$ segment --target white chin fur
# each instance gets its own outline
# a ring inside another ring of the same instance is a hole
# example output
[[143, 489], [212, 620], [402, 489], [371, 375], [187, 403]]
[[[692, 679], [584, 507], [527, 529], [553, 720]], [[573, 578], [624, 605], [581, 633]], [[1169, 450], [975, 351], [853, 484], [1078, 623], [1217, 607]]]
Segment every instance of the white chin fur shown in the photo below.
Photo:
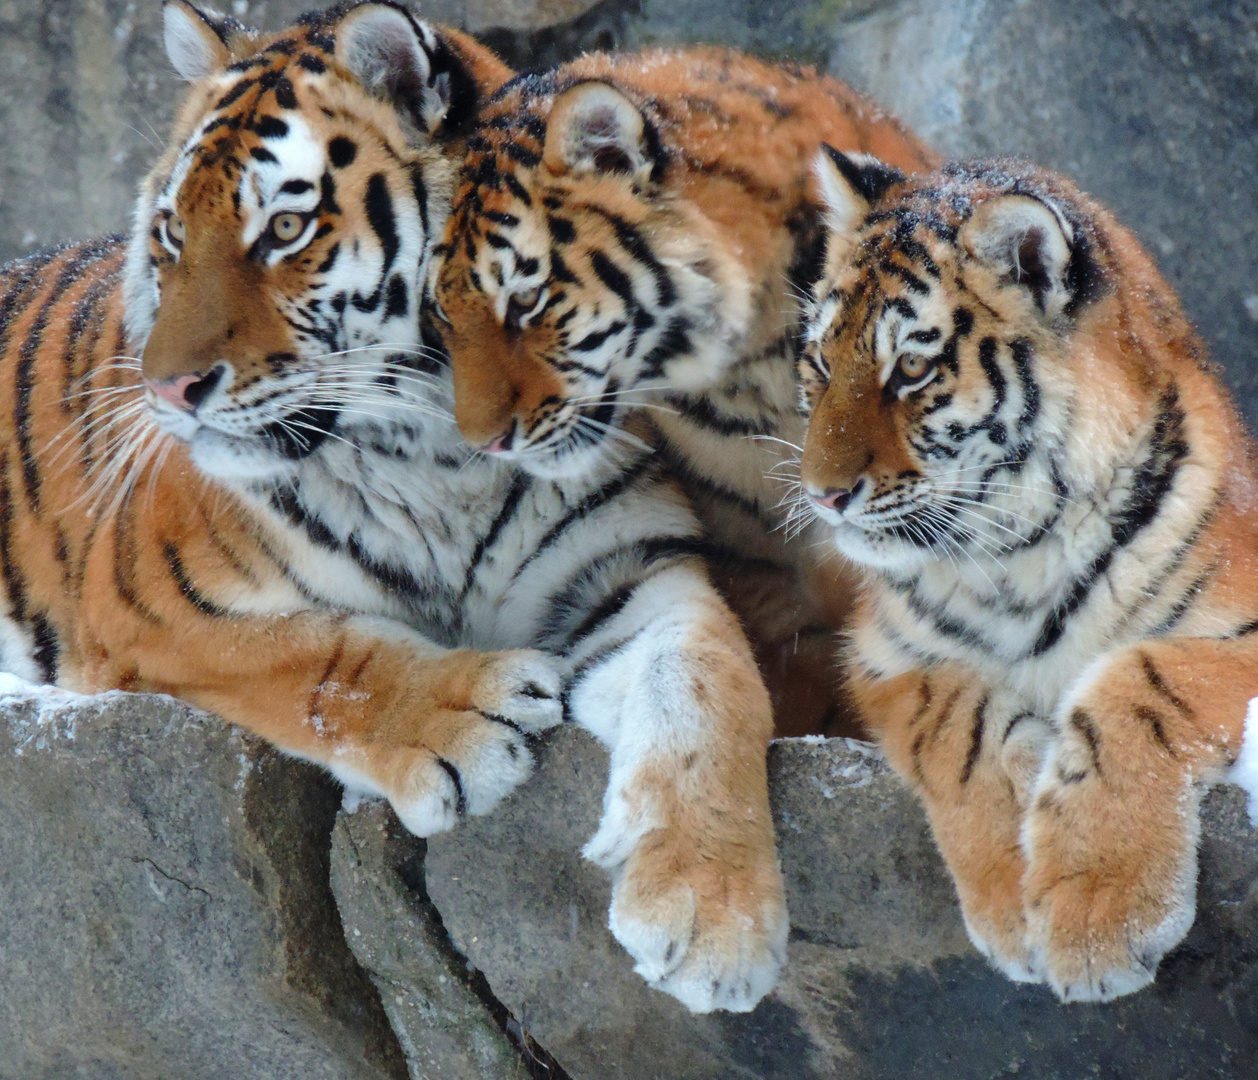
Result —
[[227, 481], [249, 481], [279, 479], [292, 475], [297, 463], [277, 456], [257, 442], [245, 443], [201, 427], [189, 442], [189, 453], [192, 460], [202, 471], [214, 478]]

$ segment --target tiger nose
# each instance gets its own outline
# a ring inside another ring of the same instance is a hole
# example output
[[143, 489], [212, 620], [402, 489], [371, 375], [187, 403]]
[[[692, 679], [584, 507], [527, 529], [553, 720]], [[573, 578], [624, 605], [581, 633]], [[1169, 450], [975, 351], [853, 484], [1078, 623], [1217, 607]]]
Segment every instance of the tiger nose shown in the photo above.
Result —
[[492, 454], [510, 450], [514, 440], [515, 427], [514, 423], [503, 433], [481, 448], [483, 452]]
[[816, 505], [841, 513], [851, 499], [855, 489], [830, 488], [820, 493], [809, 490], [809, 497]]
[[220, 381], [224, 370], [222, 365], [217, 365], [209, 372], [178, 376], [174, 379], [161, 381], [145, 380], [147, 386], [158, 397], [182, 411], [193, 412]]

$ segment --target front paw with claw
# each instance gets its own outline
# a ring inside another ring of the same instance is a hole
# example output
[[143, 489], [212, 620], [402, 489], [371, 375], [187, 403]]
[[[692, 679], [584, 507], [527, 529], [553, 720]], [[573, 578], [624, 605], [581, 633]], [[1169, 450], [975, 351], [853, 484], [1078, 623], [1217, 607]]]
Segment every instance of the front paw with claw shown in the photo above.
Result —
[[1131, 790], [1116, 795], [1095, 772], [1083, 778], [1062, 769], [1050, 769], [1039, 787], [1025, 830], [1029, 866], [1024, 886], [1029, 945], [1035, 970], [1063, 1001], [1107, 1001], [1136, 991], [1153, 982], [1160, 959], [1189, 931], [1195, 915], [1197, 805], [1191, 788], [1177, 794], [1172, 785], [1153, 787], [1138, 800]]
[[704, 832], [701, 824], [689, 829], [678, 825], [637, 830], [612, 809], [585, 850], [587, 857], [612, 871], [613, 888], [608, 927], [635, 961], [635, 970], [652, 986], [673, 996], [693, 1012], [704, 1013], [717, 1009], [749, 1012], [774, 985], [786, 958], [788, 923], [783, 886], [770, 829], [751, 828], [743, 839], [714, 844], [704, 851], [696, 841]]
[[535, 767], [529, 743], [538, 733], [562, 723], [562, 682], [552, 663], [544, 654], [523, 650], [485, 655], [465, 681], [456, 704], [445, 707], [425, 718], [416, 744], [392, 751], [390, 769], [392, 781], [384, 790], [403, 824], [416, 835], [427, 836], [451, 829], [462, 816], [486, 814], [530, 775]]

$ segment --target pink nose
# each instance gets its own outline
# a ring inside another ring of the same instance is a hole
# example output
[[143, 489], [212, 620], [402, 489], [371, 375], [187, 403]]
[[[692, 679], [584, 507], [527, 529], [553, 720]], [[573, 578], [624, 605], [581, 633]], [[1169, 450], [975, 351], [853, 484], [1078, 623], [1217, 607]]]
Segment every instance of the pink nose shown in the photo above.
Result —
[[506, 432], [492, 440], [490, 443], [482, 447], [483, 452], [492, 454], [509, 450], [512, 446], [514, 433], [514, 424]]
[[192, 384], [198, 382], [200, 377], [195, 375], [184, 375], [172, 380], [164, 382], [158, 382], [151, 380], [146, 380], [147, 387], [158, 397], [179, 409], [190, 409], [185, 397], [185, 391]]
[[809, 492], [809, 498], [816, 504], [825, 508], [841, 512], [850, 500], [852, 495], [852, 490], [847, 489], [831, 488], [820, 494]]
[[155, 395], [181, 411], [193, 412], [221, 380], [224, 374], [223, 365], [219, 364], [206, 375], [198, 374], [182, 375], [167, 381], [144, 380]]

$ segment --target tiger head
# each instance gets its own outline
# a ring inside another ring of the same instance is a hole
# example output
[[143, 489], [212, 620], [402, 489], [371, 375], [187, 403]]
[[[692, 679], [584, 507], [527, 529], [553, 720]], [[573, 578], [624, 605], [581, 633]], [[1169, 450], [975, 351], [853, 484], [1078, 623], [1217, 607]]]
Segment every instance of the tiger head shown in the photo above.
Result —
[[299, 460], [354, 423], [402, 414], [427, 365], [415, 309], [436, 234], [443, 224], [453, 173], [433, 139], [473, 106], [476, 89], [467, 66], [447, 41], [396, 4], [381, 2], [341, 5], [276, 34], [262, 34], [178, 0], [168, 0], [163, 10], [166, 51], [178, 73], [193, 85], [175, 123], [171, 145], [141, 187], [128, 254], [125, 290], [127, 328], [140, 347], [147, 397], [159, 427], [187, 443], [193, 460], [214, 477], [242, 479], [284, 476]]
[[688, 389], [710, 380], [713, 363], [727, 362], [748, 322], [750, 291], [743, 272], [719, 257], [711, 226], [667, 188], [668, 155], [647, 112], [619, 89], [602, 81], [561, 80], [548, 76], [522, 76], [506, 86], [484, 110], [473, 133], [433, 273], [433, 311], [453, 366], [457, 423], [466, 441], [543, 476], [577, 475], [605, 451], [628, 403], [627, 393], [666, 387]]
[[[816, 165], [831, 230], [827, 265], [814, 296], [800, 368], [804, 406], [811, 414], [801, 465], [802, 497], [832, 531], [839, 550], [861, 563], [896, 573], [945, 559], [962, 565], [1033, 542], [1063, 511], [1067, 465], [1063, 452], [1079, 393], [1138, 397], [1140, 377], [1125, 360], [1101, 362], [1112, 355], [1114, 272], [1112, 238], [1122, 230], [1067, 180], [1017, 161], [961, 164], [912, 181], [874, 160], [824, 149]], [[1130, 415], [1147, 414], [1148, 403], [1133, 404]]]

